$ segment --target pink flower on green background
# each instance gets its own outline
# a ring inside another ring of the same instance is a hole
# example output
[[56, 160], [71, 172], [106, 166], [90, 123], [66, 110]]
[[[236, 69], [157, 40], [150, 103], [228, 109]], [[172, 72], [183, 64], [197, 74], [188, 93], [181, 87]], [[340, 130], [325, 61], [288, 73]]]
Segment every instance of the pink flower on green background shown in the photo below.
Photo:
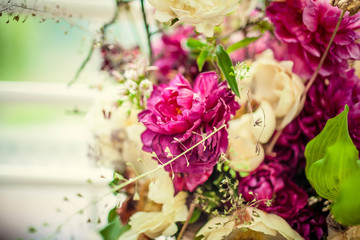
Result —
[[[142, 134], [143, 150], [156, 153], [160, 165], [169, 161], [174, 157], [179, 155], [199, 142], [205, 137], [229, 121], [231, 117], [240, 106], [235, 100], [235, 96], [228, 88], [226, 82], [218, 83], [218, 77], [215, 72], [208, 72], [199, 74], [195, 81], [194, 88], [180, 73], [167, 85], [156, 86], [147, 103], [147, 109], [139, 114], [139, 120], [147, 127], [146, 131]], [[164, 169], [169, 172], [173, 172], [175, 176], [174, 184], [177, 191], [186, 190], [192, 191], [200, 184], [204, 183], [208, 178], [221, 153], [226, 152], [228, 145], [227, 130], [223, 128], [203, 143], [179, 158]]]

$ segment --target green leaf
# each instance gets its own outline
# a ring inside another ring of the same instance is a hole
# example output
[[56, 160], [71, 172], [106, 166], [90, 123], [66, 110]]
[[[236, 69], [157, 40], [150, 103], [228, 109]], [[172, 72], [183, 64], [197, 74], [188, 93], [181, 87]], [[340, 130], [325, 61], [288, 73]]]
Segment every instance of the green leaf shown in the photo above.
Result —
[[190, 224], [196, 222], [199, 218], [201, 214], [201, 211], [197, 208], [195, 208], [193, 213], [191, 217], [189, 222]]
[[260, 38], [258, 37], [248, 37], [250, 38], [246, 38], [234, 44], [229, 47], [228, 47], [226, 51], [228, 54], [240, 48], [246, 47], [247, 46], [251, 43], [257, 40], [258, 39]]
[[359, 189], [360, 183], [360, 172], [358, 171], [352, 174], [348, 178], [342, 185], [335, 203], [332, 208], [331, 211], [336, 221], [344, 225], [352, 226], [360, 224], [360, 193]]
[[358, 151], [354, 145], [346, 142], [339, 141], [327, 148], [326, 156], [322, 159], [315, 162], [309, 168], [307, 176], [309, 181], [321, 197], [332, 200], [336, 199], [340, 188], [342, 184], [346, 179], [350, 175], [355, 171], [360, 171], [360, 161], [357, 160], [358, 156]]
[[197, 63], [199, 71], [201, 72], [203, 68], [203, 66], [208, 57], [210, 53], [210, 52], [207, 48], [203, 48], [200, 53], [197, 59]]
[[109, 212], [108, 220], [109, 224], [104, 228], [100, 231], [100, 233], [104, 240], [118, 240], [121, 235], [125, 232], [130, 229], [130, 226], [128, 225], [123, 226], [121, 223], [119, 218], [116, 213], [116, 207]]
[[111, 210], [110, 211], [108, 215], [108, 223], [110, 223], [116, 220], [117, 217], [118, 219], [118, 216], [116, 212], [116, 207]]
[[186, 45], [188, 47], [193, 50], [196, 50], [201, 51], [205, 46], [206, 48], [207, 44], [201, 41], [196, 39], [191, 38], [187, 40]]
[[308, 143], [305, 150], [306, 164], [305, 172], [307, 176], [310, 167], [313, 163], [325, 157], [326, 151], [328, 147], [339, 141], [352, 144], [352, 141], [348, 132], [347, 117], [348, 112], [349, 108], [346, 104], [344, 111], [337, 116], [331, 119], [329, 119], [321, 133]]
[[218, 64], [230, 87], [235, 94], [239, 97], [240, 97], [240, 95], [238, 87], [235, 76], [234, 69], [232, 62], [228, 54], [220, 44], [216, 48], [216, 53]]

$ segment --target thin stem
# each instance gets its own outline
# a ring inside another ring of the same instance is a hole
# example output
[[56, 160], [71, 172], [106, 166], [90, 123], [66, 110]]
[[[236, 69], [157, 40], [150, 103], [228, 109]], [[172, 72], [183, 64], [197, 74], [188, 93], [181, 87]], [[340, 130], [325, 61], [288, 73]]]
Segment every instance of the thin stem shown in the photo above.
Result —
[[145, 9], [144, 0], [141, 0], [141, 7], [143, 19], [146, 32], [147, 38], [147, 42], [149, 50], [149, 52], [150, 66], [152, 63], [152, 59], [153, 55], [151, 45], [151, 34], [149, 30], [149, 26], [146, 15]]
[[[111, 20], [103, 25], [101, 29], [101, 46], [106, 40], [106, 34], [107, 30], [111, 25], [115, 23], [119, 15], [120, 11], [120, 4], [123, 3], [119, 0], [115, 0], [116, 8], [113, 16]], [[68, 84], [68, 86], [70, 86], [77, 81], [81, 73], [86, 66], [90, 60], [94, 51], [96, 43], [96, 40], [94, 40], [92, 45], [91, 46], [87, 56], [86, 57], [77, 71], [74, 77]]]
[[[342, 20], [346, 11], [344, 9], [341, 14], [339, 18], [336, 26], [332, 35], [325, 51], [321, 58], [316, 70], [307, 84], [302, 95], [302, 102], [305, 101], [306, 95], [309, 90], [315, 81], [317, 76], [318, 76], [320, 70], [323, 65], [332, 44], [336, 35]], [[273, 149], [283, 130], [283, 129], [278, 130], [276, 133], [271, 140], [271, 141], [266, 151], [267, 154], [273, 154]], [[300, 111], [297, 112], [300, 113]]]
[[185, 151], [181, 154], [175, 157], [162, 165], [160, 165], [156, 168], [149, 171], [138, 176], [134, 178], [131, 178], [126, 182], [120, 185], [113, 189], [112, 189], [111, 193], [115, 192], [128, 185], [142, 178], [159, 170], [169, 165], [187, 153], [191, 151], [198, 146], [204, 142], [212, 136], [222, 129], [226, 127], [226, 125], [222, 125], [221, 127], [217, 129], [213, 132], [204, 138], [196, 144], [190, 148]]
[[281, 135], [283, 131], [283, 129], [279, 129], [281, 130], [278, 130], [272, 138], [270, 143], [269, 144], [266, 149], [266, 155], [270, 155], [270, 156], [274, 155], [273, 149], [277, 141]]
[[189, 212], [186, 220], [178, 236], [177, 240], [181, 240], [186, 230], [186, 229], [189, 224], [191, 218], [195, 209], [196, 205], [195, 203], [191, 203], [189, 210]]
[[93, 52], [95, 48], [96, 42], [96, 40], [94, 40], [92, 44], [86, 57], [77, 71], [73, 79], [68, 83], [68, 87], [70, 87], [73, 83], [77, 82], [76, 81], [79, 77], [81, 73], [86, 66], [87, 64], [90, 60], [92, 56]]
[[336, 26], [330, 40], [324, 53], [318, 65], [316, 70], [307, 84], [303, 94], [305, 96], [314, 82], [325, 60], [330, 49], [332, 43], [336, 35], [342, 20], [346, 11], [347, 10], [343, 10], [339, 18]]

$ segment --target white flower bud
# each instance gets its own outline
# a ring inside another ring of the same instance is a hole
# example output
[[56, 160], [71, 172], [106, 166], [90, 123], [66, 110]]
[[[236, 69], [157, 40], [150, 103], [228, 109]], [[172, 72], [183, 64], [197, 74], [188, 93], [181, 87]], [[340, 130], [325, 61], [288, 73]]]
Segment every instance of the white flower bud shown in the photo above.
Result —
[[141, 82], [139, 86], [140, 91], [146, 96], [149, 96], [153, 90], [153, 86], [152, 82], [147, 79], [146, 79], [142, 81]]

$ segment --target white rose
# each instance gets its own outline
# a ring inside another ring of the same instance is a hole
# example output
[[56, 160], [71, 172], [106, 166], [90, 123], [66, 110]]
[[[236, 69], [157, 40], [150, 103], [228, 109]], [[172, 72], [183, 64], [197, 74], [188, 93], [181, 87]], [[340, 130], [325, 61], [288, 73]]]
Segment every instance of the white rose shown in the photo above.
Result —
[[138, 236], [143, 233], [150, 238], [155, 238], [161, 236], [173, 236], [178, 230], [178, 229], [175, 223], [179, 221], [185, 221], [188, 214], [188, 209], [186, 205], [186, 201], [188, 194], [185, 192], [180, 192], [174, 196], [175, 191], [173, 185], [173, 183], [168, 173], [161, 169], [155, 177], [155, 181], [149, 184], [149, 189], [148, 198], [158, 204], [162, 205], [161, 211], [153, 212], [138, 212], [130, 217], [129, 225], [131, 226], [130, 230], [125, 233], [120, 237], [123, 239], [138, 239]]
[[[293, 63], [290, 61], [277, 62], [274, 58], [271, 50], [267, 50], [257, 58], [257, 60], [252, 65], [249, 75], [251, 86], [244, 86], [253, 90], [253, 95], [259, 102], [266, 101], [270, 103], [274, 111], [277, 121], [277, 129], [282, 129], [292, 121], [296, 117], [298, 110], [302, 108], [301, 100], [301, 96], [304, 89], [304, 84], [301, 78], [291, 71]], [[249, 82], [245, 80], [242, 84]]]
[[155, 18], [161, 22], [167, 22], [173, 19], [177, 18], [181, 21], [185, 23], [195, 25], [197, 31], [203, 34], [208, 37], [212, 37], [214, 32], [214, 27], [221, 24], [224, 20], [225, 15], [234, 11], [239, 7], [239, 0], [149, 0], [149, 3], [156, 9]]
[[143, 157], [142, 146], [140, 135], [145, 129], [143, 125], [139, 123], [137, 117], [139, 110], [132, 108], [130, 103], [125, 102], [120, 106], [117, 105], [117, 101], [119, 97], [118, 90], [114, 87], [110, 87], [104, 89], [97, 97], [94, 104], [88, 112], [86, 118], [87, 122], [94, 137], [94, 141], [92, 145], [95, 151], [94, 156], [100, 165], [111, 167], [120, 167], [125, 162], [131, 162]]
[[[298, 240], [303, 239], [297, 232], [292, 229], [284, 219], [277, 215], [273, 214], [269, 214], [260, 210], [251, 208], [250, 207], [246, 209], [246, 214], [250, 217], [252, 217], [252, 221], [249, 223], [245, 223], [237, 225], [236, 226], [234, 217], [230, 216], [226, 217], [216, 217], [209, 220], [197, 234], [197, 236], [203, 235], [205, 240], [211, 240], [224, 239], [224, 237], [231, 235], [231, 239], [263, 239], [294, 240]], [[252, 211], [256, 212], [257, 216], [253, 217]]]
[[[263, 161], [265, 157], [264, 150], [260, 143], [266, 143], [274, 133], [275, 129], [275, 117], [271, 105], [265, 101], [264, 101], [258, 109], [254, 113], [244, 114], [240, 118], [229, 121], [229, 146], [230, 148], [229, 153], [230, 161], [229, 163], [231, 168], [237, 171], [250, 172], [256, 169]], [[259, 125], [253, 124], [257, 121], [259, 121]]]

